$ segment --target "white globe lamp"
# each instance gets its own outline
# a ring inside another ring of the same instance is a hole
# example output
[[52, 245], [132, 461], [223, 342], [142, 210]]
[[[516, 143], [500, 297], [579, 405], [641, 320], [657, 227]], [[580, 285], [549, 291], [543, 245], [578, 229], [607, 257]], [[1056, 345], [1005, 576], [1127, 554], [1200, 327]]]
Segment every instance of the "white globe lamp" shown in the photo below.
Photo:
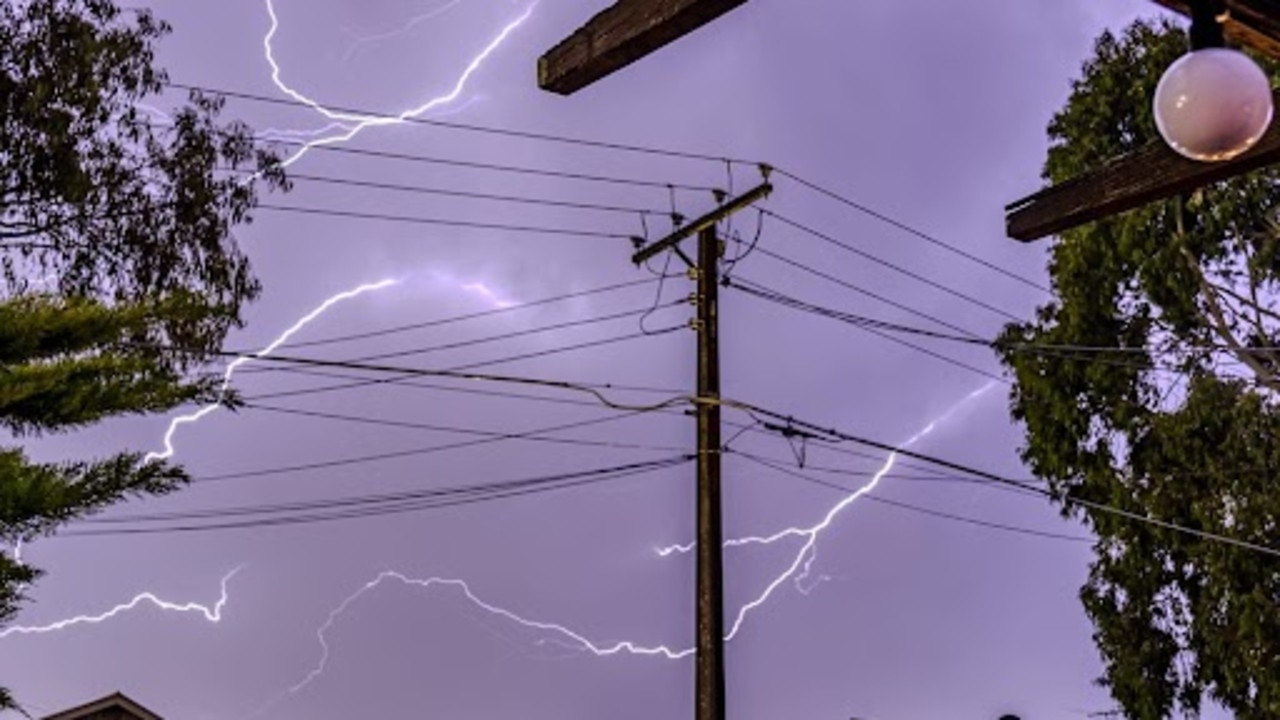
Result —
[[1274, 113], [1270, 83], [1262, 69], [1244, 53], [1224, 47], [1205, 47], [1188, 53], [1171, 65], [1160, 80], [1154, 98], [1154, 113], [1158, 131], [1169, 146], [1183, 156], [1202, 162], [1221, 162], [1235, 158], [1253, 147], [1267, 131]]

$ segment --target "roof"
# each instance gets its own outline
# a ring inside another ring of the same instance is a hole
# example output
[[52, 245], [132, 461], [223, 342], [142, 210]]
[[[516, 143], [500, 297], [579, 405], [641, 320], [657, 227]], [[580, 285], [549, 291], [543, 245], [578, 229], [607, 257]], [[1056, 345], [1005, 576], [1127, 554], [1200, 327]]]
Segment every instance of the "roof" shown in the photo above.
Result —
[[81, 718], [89, 718], [97, 713], [109, 710], [122, 710], [138, 720], [163, 720], [159, 715], [143, 706], [117, 691], [117, 692], [97, 700], [46, 717], [41, 720], [77, 720]]

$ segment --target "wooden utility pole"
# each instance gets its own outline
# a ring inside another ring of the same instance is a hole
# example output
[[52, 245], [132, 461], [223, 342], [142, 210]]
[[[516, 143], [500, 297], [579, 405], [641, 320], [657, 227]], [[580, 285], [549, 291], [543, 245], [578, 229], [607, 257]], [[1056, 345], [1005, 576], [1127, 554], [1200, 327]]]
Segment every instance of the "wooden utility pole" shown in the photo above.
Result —
[[538, 84], [540, 88], [563, 95], [569, 95], [650, 54], [660, 48], [694, 31], [746, 2], [748, 0], [619, 0], [593, 18], [538, 59]]
[[[724, 651], [723, 542], [721, 511], [721, 444], [718, 321], [719, 262], [721, 255], [721, 243], [717, 230], [719, 221], [769, 195], [773, 188], [767, 181], [658, 241], [637, 251], [632, 259], [638, 266], [663, 251], [674, 251], [688, 264], [696, 282], [696, 315], [693, 326], [697, 334], [697, 431], [695, 668], [695, 720], [725, 720], [726, 697]], [[696, 262], [692, 262], [679, 246], [680, 242], [695, 234], [697, 238]]]
[[[1280, 61], [1280, 0], [1226, 0], [1224, 4], [1228, 15], [1222, 27], [1227, 40], [1240, 46], [1254, 49]], [[1160, 5], [1185, 16], [1191, 16], [1194, 0], [1152, 0]]]
[[[1259, 142], [1247, 152], [1230, 161], [1214, 163], [1197, 162], [1181, 156], [1162, 142], [1157, 142], [1107, 163], [1082, 175], [1050, 187], [1006, 206], [1006, 226], [1009, 237], [1024, 241], [1032, 241], [1157, 201], [1188, 193], [1206, 185], [1280, 163], [1280, 122], [1278, 118]], [[1221, 24], [1225, 39], [1280, 60], [1280, 0], [1222, 0], [1226, 11]], [[1152, 0], [1164, 7], [1189, 16], [1200, 0]], [[1280, 108], [1280, 90], [1272, 99]]]
[[725, 697], [722, 524], [721, 513], [721, 449], [718, 320], [718, 303], [720, 240], [715, 225], [698, 232], [696, 293], [697, 369], [697, 442], [696, 557], [696, 618], [695, 719], [700, 720], [725, 720]]

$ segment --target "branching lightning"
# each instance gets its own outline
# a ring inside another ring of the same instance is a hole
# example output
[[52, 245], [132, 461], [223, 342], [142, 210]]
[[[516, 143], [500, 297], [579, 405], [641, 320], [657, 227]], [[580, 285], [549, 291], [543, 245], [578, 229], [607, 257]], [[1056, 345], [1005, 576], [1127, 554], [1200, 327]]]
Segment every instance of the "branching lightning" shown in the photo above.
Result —
[[305, 144], [282, 162], [287, 167], [302, 158], [313, 146], [348, 142], [367, 128], [398, 125], [455, 102], [464, 92], [469, 81], [491, 55], [531, 16], [536, 4], [530, 4], [523, 13], [509, 23], [470, 61], [449, 91], [394, 115], [368, 115], [334, 111], [287, 84], [282, 78], [282, 70], [274, 54], [273, 40], [279, 28], [279, 21], [273, 0], [266, 0], [266, 6], [270, 19], [270, 27], [263, 40], [264, 55], [271, 69], [272, 81], [280, 91], [292, 99], [311, 108], [331, 122], [325, 129], [334, 133], [323, 135]]
[[[335, 111], [286, 84], [272, 44], [281, 26], [273, 0], [264, 0], [271, 26], [261, 42], [274, 85], [285, 95], [317, 112], [327, 122], [315, 130], [267, 130], [261, 136], [299, 140], [305, 143], [282, 163], [289, 167], [314, 147], [348, 142], [368, 128], [399, 125], [455, 104], [479, 69], [533, 13], [536, 2], [500, 30], [466, 66], [447, 92], [393, 115], [372, 115]], [[328, 634], [354, 603], [381, 587], [392, 583], [425, 591], [437, 588], [459, 592], [467, 601], [489, 615], [542, 635], [541, 643], [556, 643], [598, 657], [629, 655], [679, 660], [693, 656], [695, 649], [643, 644], [631, 641], [603, 642], [593, 640], [565, 625], [525, 617], [484, 600], [464, 580], [436, 577], [418, 578], [388, 570], [367, 581], [331, 610], [315, 634], [322, 651], [316, 664], [303, 678], [288, 688], [288, 695], [301, 692], [323, 674], [332, 655]], [[729, 642], [739, 634], [750, 614], [767, 603], [788, 580], [802, 593], [810, 591], [819, 538], [851, 504], [876, 488], [896, 464], [898, 454], [894, 451], [867, 483], [832, 506], [817, 523], [806, 527], [789, 527], [772, 534], [728, 539], [724, 547], [768, 546], [795, 539], [801, 543], [792, 561], [751, 600], [740, 606], [724, 637]], [[227, 588], [239, 567], [222, 578], [220, 599], [212, 607], [196, 603], [173, 603], [147, 591], [98, 615], [84, 615], [41, 626], [18, 626], [0, 630], [0, 639], [15, 635], [48, 634], [76, 626], [98, 624], [147, 604], [166, 612], [198, 614], [210, 623], [219, 623], [229, 598]], [[385, 280], [337, 294], [297, 321], [270, 344], [252, 356], [240, 358], [229, 364], [223, 376], [222, 391], [226, 392], [238, 367], [270, 354], [336, 304], [396, 284], [395, 280]], [[171, 458], [175, 454], [174, 437], [179, 426], [194, 423], [218, 409], [217, 403], [173, 419], [164, 436], [164, 451], [147, 455], [148, 460]], [[913, 446], [995, 385], [991, 382], [963, 399], [898, 446], [900, 450]], [[356, 39], [346, 58], [368, 43], [410, 32], [417, 25], [453, 8], [462, 0], [453, 0], [413, 20], [397, 31]], [[456, 283], [458, 287], [504, 309], [513, 305], [481, 282]], [[695, 547], [693, 543], [657, 548], [660, 557], [688, 554]], [[163, 112], [146, 106], [145, 110], [159, 117]], [[21, 545], [13, 548], [14, 558], [20, 558]]]
[[[334, 306], [369, 292], [376, 291], [396, 285], [399, 281], [391, 279], [385, 279], [375, 283], [361, 285], [330, 297], [309, 313], [305, 315], [282, 333], [271, 343], [251, 356], [241, 357], [229, 363], [224, 373], [221, 392], [225, 393], [229, 388], [236, 370], [255, 359], [270, 355], [293, 336]], [[164, 437], [164, 451], [148, 453], [146, 461], [170, 459], [175, 453], [174, 437], [178, 429], [183, 425], [195, 423], [217, 410], [221, 405], [213, 402], [192, 413], [176, 417], [170, 423]]]
[[[664, 645], [645, 645], [632, 641], [602, 642], [594, 641], [562, 624], [526, 618], [510, 610], [493, 604], [477, 596], [464, 580], [433, 577], [422, 579], [387, 570], [361, 586], [333, 609], [316, 632], [322, 655], [311, 671], [288, 690], [291, 695], [300, 692], [323, 674], [332, 653], [327, 634], [349, 607], [367, 594], [389, 582], [425, 589], [436, 587], [456, 588], [473, 605], [488, 613], [527, 629], [546, 634], [546, 639], [538, 642], [552, 642], [600, 657], [623, 655], [658, 657], [671, 660], [680, 660], [694, 655], [695, 648], [675, 648]], [[804, 542], [792, 562], [753, 599], [740, 608], [726, 633], [725, 640], [732, 641], [743, 628], [750, 613], [762, 607], [784, 583], [791, 579], [803, 594], [813, 588], [804, 584], [811, 577], [819, 536], [834, 523], [841, 513], [860, 498], [875, 489], [896, 464], [897, 456], [895, 452], [890, 454], [868, 483], [845, 497], [827, 511], [819, 522], [809, 527], [791, 527], [767, 536], [752, 536], [726, 540], [725, 547], [770, 545], [792, 538], [803, 538]], [[920, 442], [944, 423], [995, 386], [993, 381], [971, 393], [929, 423], [898, 447], [906, 449]], [[688, 553], [695, 545], [687, 544], [661, 548], [657, 551], [660, 556]]]
[[473, 293], [483, 298], [498, 309], [508, 309], [513, 307], [517, 304], [504, 299], [483, 283], [477, 282], [473, 282], [460, 285], [463, 290]]
[[548, 637], [544, 642], [555, 641], [601, 657], [623, 654], [664, 657], [670, 659], [678, 659], [692, 654], [693, 650], [675, 650], [662, 646], [646, 647], [633, 642], [597, 643], [561, 624], [525, 618], [512, 611], [487, 602], [474, 593], [468, 583], [462, 580], [436, 577], [414, 578], [395, 571], [385, 571], [360, 587], [331, 611], [316, 633], [323, 652], [315, 667], [300, 681], [289, 688], [289, 693], [297, 693], [317, 679], [326, 668], [331, 650], [326, 635], [350, 606], [367, 594], [387, 583], [398, 583], [405, 586], [425, 590], [435, 587], [456, 589], [472, 604], [489, 614], [527, 629], [545, 633]]
[[[748, 615], [763, 605], [783, 583], [793, 578], [798, 590], [805, 594], [813, 588], [804, 584], [809, 579], [817, 554], [817, 542], [821, 533], [831, 526], [840, 514], [859, 499], [875, 489], [896, 464], [898, 452], [889, 453], [885, 462], [869, 482], [831, 507], [819, 523], [807, 528], [788, 528], [767, 537], [750, 537], [731, 540], [727, 544], [738, 546], [753, 544], [771, 544], [790, 537], [804, 537], [804, 542], [790, 565], [768, 585], [757, 597], [740, 608], [726, 635], [726, 640], [731, 640], [742, 628]], [[975, 390], [929, 423], [899, 446], [899, 450], [908, 449], [932, 433], [939, 426], [986, 393], [996, 384], [992, 381]]]
[[218, 601], [212, 606], [194, 602], [176, 603], [161, 598], [151, 592], [140, 593], [128, 602], [119, 604], [104, 612], [94, 615], [82, 615], [39, 626], [13, 626], [0, 630], [0, 640], [16, 635], [42, 635], [58, 632], [75, 626], [100, 624], [145, 605], [150, 605], [162, 611], [183, 614], [196, 614], [202, 616], [207, 622], [216, 624], [222, 621], [222, 613], [229, 600], [228, 587], [229, 581], [242, 570], [243, 565], [232, 570], [223, 577], [220, 584], [220, 595]]
[[353, 36], [353, 43], [343, 54], [343, 62], [349, 61], [351, 57], [363, 47], [369, 44], [390, 39], [411, 33], [417, 26], [449, 11], [461, 4], [463, 0], [450, 0], [450, 1], [416, 16], [410, 19], [399, 28], [371, 35], [357, 35], [349, 30], [343, 29], [349, 34]]

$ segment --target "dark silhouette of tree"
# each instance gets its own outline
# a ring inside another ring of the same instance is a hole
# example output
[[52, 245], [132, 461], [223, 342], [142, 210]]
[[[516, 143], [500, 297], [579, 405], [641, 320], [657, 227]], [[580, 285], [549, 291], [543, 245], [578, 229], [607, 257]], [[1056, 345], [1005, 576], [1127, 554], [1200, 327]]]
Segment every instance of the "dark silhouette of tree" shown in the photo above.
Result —
[[[1280, 281], [1280, 234], [1274, 221], [1280, 204], [1280, 173], [1269, 169], [1208, 187], [1181, 201], [1162, 202], [1066, 232], [1054, 245], [1049, 269], [1056, 298], [1038, 311], [1034, 321], [1008, 326], [996, 346], [1017, 380], [1011, 395], [1012, 415], [1027, 427], [1022, 456], [1037, 476], [1046, 479], [1066, 514], [1086, 520], [1098, 538], [1091, 572], [1080, 594], [1105, 665], [1103, 683], [1128, 718], [1160, 720], [1179, 712], [1195, 716], [1206, 699], [1216, 700], [1242, 720], [1280, 718], [1280, 561], [1273, 557], [1084, 508], [1071, 498], [1101, 503], [1170, 523], [1271, 547], [1280, 546], [1280, 496], [1275, 486], [1280, 463], [1280, 384], [1273, 370], [1280, 341], [1280, 316], [1273, 308]], [[1162, 72], [1188, 47], [1185, 33], [1167, 22], [1138, 22], [1119, 35], [1104, 33], [1066, 105], [1052, 120], [1045, 179], [1057, 183], [1158, 139], [1150, 101]], [[1277, 66], [1263, 63], [1274, 78]]]

